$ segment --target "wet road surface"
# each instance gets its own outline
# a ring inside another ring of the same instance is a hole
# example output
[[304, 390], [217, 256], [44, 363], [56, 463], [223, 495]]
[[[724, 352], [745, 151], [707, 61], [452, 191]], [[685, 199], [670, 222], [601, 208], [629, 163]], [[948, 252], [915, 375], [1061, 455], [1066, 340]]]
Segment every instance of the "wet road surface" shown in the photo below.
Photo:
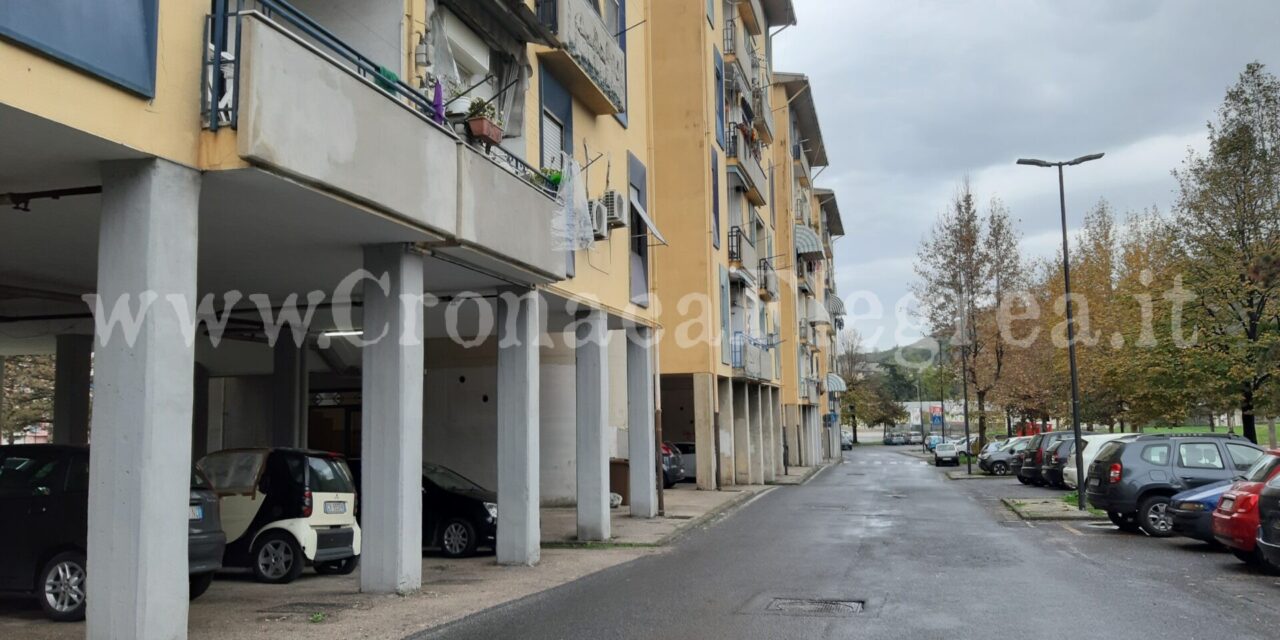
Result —
[[873, 446], [845, 453], [845, 463], [828, 468], [804, 486], [776, 488], [719, 523], [684, 537], [670, 553], [636, 561], [480, 614], [422, 636], [426, 638], [722, 638], [745, 639], [814, 638], [984, 638], [1275, 638], [1280, 621], [1280, 581], [1251, 571], [1228, 554], [1189, 540], [1155, 540], [1088, 523], [1022, 523], [999, 505], [999, 497], [1054, 495], [1047, 490], [1024, 487], [1010, 479], [951, 481], [935, 468], [894, 448]]

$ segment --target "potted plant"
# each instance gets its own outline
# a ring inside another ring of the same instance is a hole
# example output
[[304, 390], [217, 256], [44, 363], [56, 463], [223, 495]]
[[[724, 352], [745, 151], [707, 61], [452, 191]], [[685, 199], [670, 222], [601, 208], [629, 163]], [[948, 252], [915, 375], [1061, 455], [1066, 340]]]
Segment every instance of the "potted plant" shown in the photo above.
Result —
[[541, 170], [544, 182], [549, 186], [551, 191], [558, 191], [559, 188], [563, 179], [563, 175], [560, 170], [548, 167]]
[[472, 99], [467, 114], [467, 121], [468, 131], [471, 136], [491, 146], [500, 144], [503, 137], [503, 131], [502, 124], [498, 118], [495, 106], [489, 101], [478, 97]]

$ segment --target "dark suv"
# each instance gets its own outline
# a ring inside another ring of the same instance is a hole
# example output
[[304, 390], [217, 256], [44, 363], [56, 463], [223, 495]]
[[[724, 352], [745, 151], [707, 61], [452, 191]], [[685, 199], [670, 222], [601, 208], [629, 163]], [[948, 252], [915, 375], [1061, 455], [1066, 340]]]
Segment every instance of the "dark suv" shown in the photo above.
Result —
[[1257, 532], [1258, 549], [1262, 556], [1264, 566], [1269, 572], [1276, 573], [1280, 572], [1280, 474], [1270, 480], [1263, 488], [1259, 497], [1258, 508], [1260, 523]]
[[1020, 483], [1039, 486], [1047, 483], [1042, 475], [1041, 468], [1045, 461], [1045, 452], [1053, 445], [1060, 441], [1069, 439], [1073, 436], [1071, 431], [1055, 431], [1035, 435], [1028, 443], [1023, 455], [1022, 464], [1018, 467], [1017, 476]]
[[1070, 438], [1059, 440], [1046, 449], [1041, 468], [1041, 477], [1045, 484], [1055, 487], [1066, 488], [1064, 481], [1064, 469], [1069, 464], [1074, 464], [1076, 440]]
[[[40, 444], [0, 446], [0, 592], [10, 592], [37, 597], [47, 616], [58, 621], [81, 620], [85, 613], [85, 592], [89, 471], [89, 450], [87, 446]], [[219, 520], [218, 502], [205, 479], [197, 472], [193, 472], [189, 507], [188, 538], [190, 597], [195, 599], [209, 587], [215, 571], [220, 568], [225, 540]]]
[[1221, 434], [1182, 435], [1144, 435], [1132, 440], [1115, 440], [1103, 445], [1088, 472], [1087, 495], [1091, 507], [1106, 511], [1110, 520], [1123, 530], [1134, 531], [1140, 528], [1153, 537], [1173, 536], [1173, 520], [1168, 508], [1171, 496], [1186, 490], [1238, 476], [1250, 467], [1264, 451], [1240, 436]]

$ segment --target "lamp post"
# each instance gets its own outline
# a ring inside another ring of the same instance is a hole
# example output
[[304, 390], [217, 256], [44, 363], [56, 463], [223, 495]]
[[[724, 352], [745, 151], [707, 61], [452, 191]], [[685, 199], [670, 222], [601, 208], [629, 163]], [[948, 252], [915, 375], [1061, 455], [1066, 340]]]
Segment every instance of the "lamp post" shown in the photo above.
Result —
[[[1079, 415], [1078, 373], [1076, 359], [1073, 312], [1073, 302], [1071, 297], [1065, 193], [1063, 167], [1068, 166], [1075, 166], [1104, 157], [1103, 152], [1079, 157], [1073, 160], [1061, 162], [1051, 162], [1035, 159], [1019, 159], [1016, 164], [1046, 168], [1057, 168], [1059, 181], [1063, 255], [1064, 283], [1064, 290], [1066, 298], [1066, 312], [1071, 388], [1071, 402], [1074, 437], [1077, 444], [1075, 448], [1075, 460], [1078, 478], [1082, 481], [1085, 477], [1083, 466], [1083, 447], [1079, 445], [1082, 438]], [[1084, 486], [1077, 486], [1078, 507], [1082, 511], [1086, 510]]]

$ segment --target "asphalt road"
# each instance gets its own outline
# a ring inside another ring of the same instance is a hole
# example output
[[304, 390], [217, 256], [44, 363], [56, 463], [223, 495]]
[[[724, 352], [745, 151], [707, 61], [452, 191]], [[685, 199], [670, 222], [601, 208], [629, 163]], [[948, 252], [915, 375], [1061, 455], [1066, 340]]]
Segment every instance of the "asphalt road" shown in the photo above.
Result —
[[[777, 488], [715, 525], [684, 537], [672, 552], [636, 561], [471, 617], [420, 637], [460, 639], [523, 638], [722, 638], [731, 639], [834, 638], [920, 639], [1009, 638], [1274, 638], [1280, 626], [1280, 581], [1248, 570], [1229, 555], [1190, 541], [1158, 540], [1122, 533], [1109, 526], [1050, 523], [1027, 526], [999, 506], [998, 497], [1045, 494], [1045, 490], [1023, 487], [1010, 479], [952, 481], [930, 466], [888, 447], [869, 447], [846, 454], [846, 463], [827, 469], [804, 486]], [[791, 599], [822, 602], [796, 605]]]

